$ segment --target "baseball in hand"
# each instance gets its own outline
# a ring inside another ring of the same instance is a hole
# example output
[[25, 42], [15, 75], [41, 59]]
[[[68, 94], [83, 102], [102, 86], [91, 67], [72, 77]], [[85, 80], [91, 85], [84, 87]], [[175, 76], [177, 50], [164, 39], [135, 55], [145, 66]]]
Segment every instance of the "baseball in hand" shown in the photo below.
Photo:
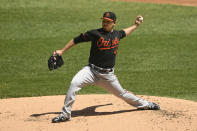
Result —
[[141, 23], [143, 21], [143, 17], [141, 16], [139, 16], [138, 19]]

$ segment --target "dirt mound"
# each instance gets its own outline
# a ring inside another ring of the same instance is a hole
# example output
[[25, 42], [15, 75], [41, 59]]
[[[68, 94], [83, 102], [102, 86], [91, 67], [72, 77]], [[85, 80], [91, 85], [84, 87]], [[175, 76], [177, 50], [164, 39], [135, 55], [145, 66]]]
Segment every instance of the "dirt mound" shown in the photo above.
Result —
[[197, 102], [195, 102], [184, 100], [168, 98], [160, 97], [144, 96], [140, 96], [147, 100], [156, 102], [161, 106], [161, 110], [157, 111], [145, 110], [137, 110], [120, 99], [112, 95], [78, 95], [76, 101], [73, 106], [72, 119], [71, 121], [60, 123], [51, 124], [51, 119], [61, 113], [61, 107], [63, 106], [64, 96], [51, 96], [37, 97], [23, 98], [1, 99], [0, 102], [0, 131], [39, 131], [37, 130], [45, 131], [52, 131], [56, 130], [61, 131], [103, 131], [101, 130], [110, 131], [132, 131], [130, 130], [139, 131], [162, 131], [160, 130], [169, 131], [197, 131]]
[[117, 1], [125, 1], [132, 2], [130, 1], [141, 2], [153, 3], [162, 4], [174, 4], [178, 5], [191, 6], [197, 6], [197, 0], [114, 0]]

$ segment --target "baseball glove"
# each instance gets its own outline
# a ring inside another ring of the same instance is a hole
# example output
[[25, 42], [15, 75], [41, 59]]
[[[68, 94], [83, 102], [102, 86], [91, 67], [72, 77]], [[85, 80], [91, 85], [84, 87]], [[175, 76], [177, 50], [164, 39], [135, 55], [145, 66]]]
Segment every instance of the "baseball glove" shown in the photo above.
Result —
[[59, 68], [57, 67], [61, 67], [64, 63], [63, 58], [62, 60], [62, 56], [60, 56], [60, 55], [55, 52], [57, 51], [55, 51], [52, 56], [49, 57], [48, 62], [48, 66], [49, 70], [53, 70]]

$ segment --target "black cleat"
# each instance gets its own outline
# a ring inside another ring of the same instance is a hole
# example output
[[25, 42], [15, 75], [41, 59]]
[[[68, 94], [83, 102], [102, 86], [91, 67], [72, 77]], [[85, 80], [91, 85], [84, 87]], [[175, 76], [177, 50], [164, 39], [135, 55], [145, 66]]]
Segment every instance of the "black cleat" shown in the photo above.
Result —
[[69, 119], [63, 116], [64, 115], [60, 115], [52, 119], [52, 123], [56, 123], [68, 121]]
[[148, 106], [147, 110], [160, 110], [159, 104], [158, 106], [156, 103], [150, 102]]
[[157, 103], [149, 102], [149, 105], [147, 107], [139, 108], [137, 109], [142, 110], [160, 110], [160, 109], [159, 105], [155, 104]]

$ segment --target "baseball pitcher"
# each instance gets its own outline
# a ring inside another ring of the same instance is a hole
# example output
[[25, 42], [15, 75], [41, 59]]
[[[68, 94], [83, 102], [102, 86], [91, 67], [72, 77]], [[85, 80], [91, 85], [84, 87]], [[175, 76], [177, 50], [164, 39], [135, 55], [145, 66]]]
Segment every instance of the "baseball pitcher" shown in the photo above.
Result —
[[104, 12], [102, 19], [102, 28], [90, 30], [86, 32], [81, 34], [68, 42], [63, 49], [55, 51], [60, 56], [72, 47], [78, 44], [83, 42], [87, 42], [91, 41], [91, 46], [89, 59], [89, 63], [78, 72], [73, 78], [70, 84], [70, 87], [67, 93], [62, 111], [60, 115], [52, 119], [52, 123], [62, 122], [64, 121], [71, 120], [71, 112], [72, 106], [76, 98], [76, 94], [84, 87], [90, 85], [96, 85], [100, 87], [104, 88], [111, 93], [120, 98], [129, 104], [139, 109], [150, 110], [158, 110], [161, 108], [156, 104], [143, 99], [136, 96], [132, 93], [122, 88], [114, 72], [114, 68], [116, 59], [117, 52], [119, 45], [119, 41], [125, 37], [129, 35], [140, 26], [143, 21], [143, 16], [137, 16], [134, 25], [122, 30], [115, 30], [114, 27], [116, 23], [116, 15], [112, 12]]

